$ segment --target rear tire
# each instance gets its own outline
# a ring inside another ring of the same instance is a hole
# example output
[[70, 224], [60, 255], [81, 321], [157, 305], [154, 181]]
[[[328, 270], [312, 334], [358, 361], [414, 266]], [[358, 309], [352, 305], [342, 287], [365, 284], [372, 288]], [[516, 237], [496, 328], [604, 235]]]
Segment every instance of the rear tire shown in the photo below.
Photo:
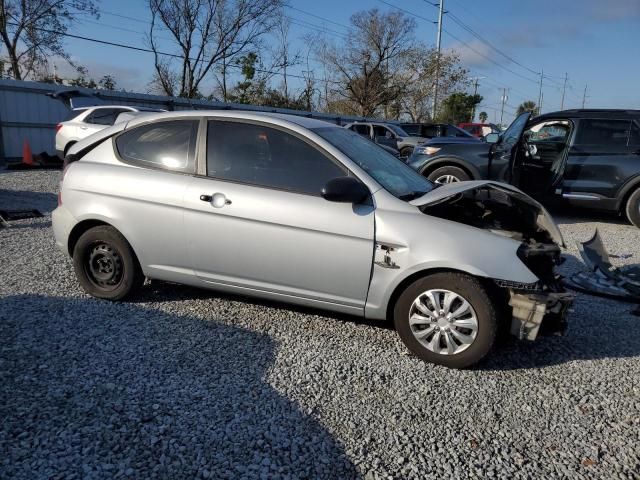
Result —
[[130, 295], [142, 286], [144, 282], [144, 275], [133, 250], [123, 235], [111, 226], [97, 226], [86, 231], [79, 238], [73, 250], [73, 259], [76, 275], [81, 286], [89, 294], [95, 297], [115, 301], [120, 300]]
[[[463, 274], [450, 272], [444, 272], [426, 276], [415, 281], [400, 295], [394, 309], [394, 323], [399, 336], [410, 351], [423, 360], [451, 368], [467, 368], [480, 362], [492, 349], [498, 331], [498, 319], [496, 310], [485, 289], [476, 278]], [[430, 315], [426, 311], [435, 313], [435, 317]], [[433, 299], [440, 305], [434, 306]]]
[[463, 181], [467, 181], [471, 179], [469, 175], [465, 171], [458, 167], [450, 166], [444, 166], [437, 169], [430, 173], [427, 178], [433, 182], [441, 184], [453, 183]]
[[640, 187], [631, 194], [627, 201], [625, 209], [626, 216], [633, 225], [640, 228]]

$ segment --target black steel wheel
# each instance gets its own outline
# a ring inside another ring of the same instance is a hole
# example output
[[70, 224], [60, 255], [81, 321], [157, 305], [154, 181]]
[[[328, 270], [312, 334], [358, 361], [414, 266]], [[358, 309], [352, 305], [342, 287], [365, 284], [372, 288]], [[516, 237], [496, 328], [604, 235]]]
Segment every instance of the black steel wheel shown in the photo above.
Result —
[[112, 300], [119, 300], [129, 295], [142, 285], [144, 278], [141, 268], [133, 250], [124, 237], [114, 228], [106, 225], [92, 228], [83, 233], [78, 240], [73, 251], [73, 257], [76, 274], [80, 284], [87, 293], [96, 297]]

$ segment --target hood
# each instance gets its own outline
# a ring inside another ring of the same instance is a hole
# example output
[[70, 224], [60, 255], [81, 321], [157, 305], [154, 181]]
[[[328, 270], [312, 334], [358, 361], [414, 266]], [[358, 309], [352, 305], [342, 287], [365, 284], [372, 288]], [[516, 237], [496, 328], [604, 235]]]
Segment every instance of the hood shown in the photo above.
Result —
[[484, 142], [478, 138], [472, 136], [466, 137], [460, 136], [462, 137], [435, 137], [426, 142], [425, 145], [432, 146], [436, 146], [450, 144], [470, 144], [484, 144]]
[[542, 205], [515, 187], [494, 181], [479, 180], [445, 184], [410, 202], [410, 204], [418, 207], [425, 213], [450, 220], [493, 231], [495, 233], [523, 240], [544, 243], [551, 241], [560, 246], [565, 247], [562, 235], [554, 220]]
[[424, 137], [412, 136], [408, 136], [406, 137], [402, 137], [401, 141], [414, 145], [418, 145], [418, 144], [426, 142], [428, 139]]

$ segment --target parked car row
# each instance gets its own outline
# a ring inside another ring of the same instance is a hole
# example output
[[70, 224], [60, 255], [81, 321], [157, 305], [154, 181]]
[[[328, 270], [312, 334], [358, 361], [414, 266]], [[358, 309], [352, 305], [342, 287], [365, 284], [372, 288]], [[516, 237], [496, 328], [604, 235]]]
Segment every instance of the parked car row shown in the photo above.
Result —
[[79, 282], [90, 295], [111, 300], [123, 300], [141, 286], [145, 277], [353, 314], [371, 319], [391, 319], [405, 345], [421, 359], [453, 367], [466, 367], [481, 361], [492, 349], [499, 331], [505, 327], [520, 339], [534, 340], [542, 333], [563, 333], [572, 297], [564, 292], [555, 270], [561, 259], [562, 235], [546, 210], [536, 201], [510, 185], [484, 180], [438, 185], [370, 141], [388, 135], [381, 126], [411, 147], [426, 140], [383, 125], [367, 124], [369, 138], [350, 129], [303, 117], [252, 112], [195, 111], [138, 114], [79, 141], [68, 149], [58, 206], [53, 213], [53, 229], [58, 247], [72, 257]]

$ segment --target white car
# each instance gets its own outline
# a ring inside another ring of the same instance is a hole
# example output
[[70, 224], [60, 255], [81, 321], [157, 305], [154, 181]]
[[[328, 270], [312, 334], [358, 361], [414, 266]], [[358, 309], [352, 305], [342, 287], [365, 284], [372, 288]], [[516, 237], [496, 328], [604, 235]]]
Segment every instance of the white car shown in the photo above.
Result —
[[[85, 107], [72, 109], [67, 120], [57, 124], [55, 142], [56, 154], [63, 159], [72, 145], [98, 131], [113, 125], [119, 121], [118, 118], [122, 113], [162, 112], [166, 110], [134, 106], [102, 105], [100, 106]], [[130, 115], [124, 116], [130, 118]]]

